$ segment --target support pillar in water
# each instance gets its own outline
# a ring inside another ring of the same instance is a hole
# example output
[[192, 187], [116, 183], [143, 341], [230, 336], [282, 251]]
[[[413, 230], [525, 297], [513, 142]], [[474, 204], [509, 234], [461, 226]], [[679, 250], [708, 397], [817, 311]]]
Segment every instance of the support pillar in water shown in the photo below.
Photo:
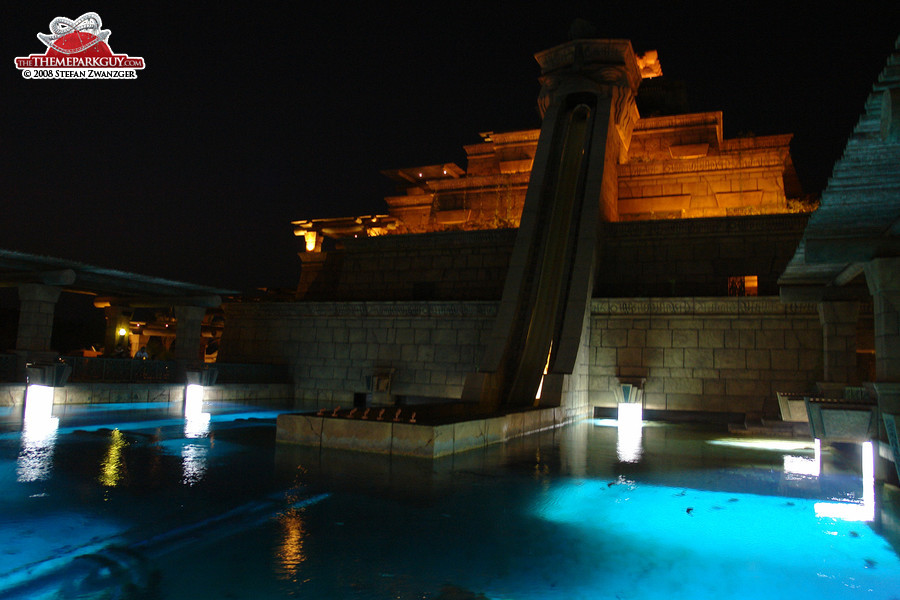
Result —
[[577, 39], [535, 55], [542, 70], [539, 103], [543, 121], [520, 225], [504, 287], [501, 304], [488, 346], [477, 373], [469, 374], [463, 392], [463, 401], [477, 402], [485, 410], [561, 405], [567, 378], [574, 372], [580, 351], [586, 351], [587, 322], [595, 268], [600, 221], [617, 221], [617, 163], [625, 161], [633, 127], [639, 116], [634, 99], [642, 76], [629, 41]]

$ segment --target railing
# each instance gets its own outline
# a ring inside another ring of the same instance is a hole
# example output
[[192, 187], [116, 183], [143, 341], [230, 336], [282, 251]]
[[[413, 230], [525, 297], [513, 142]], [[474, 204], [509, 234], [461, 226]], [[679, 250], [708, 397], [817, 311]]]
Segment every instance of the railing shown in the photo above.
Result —
[[[118, 383], [177, 383], [178, 370], [175, 361], [121, 359], [114, 358], [63, 356], [62, 360], [73, 368], [67, 381], [73, 383], [101, 382]], [[223, 384], [264, 383], [291, 383], [290, 371], [286, 365], [221, 363], [212, 363], [204, 366], [217, 371], [216, 383]], [[17, 382], [17, 357], [13, 355], [0, 354], [0, 382]]]
[[216, 362], [207, 366], [218, 371], [216, 383], [220, 384], [235, 383], [290, 383], [291, 379], [287, 365], [254, 364], [220, 363]]
[[74, 383], [81, 382], [136, 382], [159, 383], [175, 383], [177, 369], [175, 361], [143, 360], [105, 358], [63, 357], [64, 361], [73, 368], [69, 381]]

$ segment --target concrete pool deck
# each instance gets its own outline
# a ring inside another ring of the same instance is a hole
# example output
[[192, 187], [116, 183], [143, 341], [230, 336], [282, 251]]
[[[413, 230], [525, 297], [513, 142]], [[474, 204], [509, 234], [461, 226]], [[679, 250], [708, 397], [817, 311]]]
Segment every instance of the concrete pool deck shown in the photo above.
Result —
[[278, 442], [325, 448], [332, 448], [384, 454], [408, 456], [433, 459], [504, 442], [514, 438], [558, 427], [590, 416], [589, 410], [579, 411], [557, 407], [514, 412], [500, 415], [438, 424], [410, 423], [413, 407], [404, 407], [402, 420], [394, 421], [389, 418], [396, 412], [391, 408], [382, 421], [373, 417], [363, 420], [360, 416], [348, 417], [347, 413], [335, 417], [332, 413], [314, 414], [283, 414], [278, 417], [276, 438]]

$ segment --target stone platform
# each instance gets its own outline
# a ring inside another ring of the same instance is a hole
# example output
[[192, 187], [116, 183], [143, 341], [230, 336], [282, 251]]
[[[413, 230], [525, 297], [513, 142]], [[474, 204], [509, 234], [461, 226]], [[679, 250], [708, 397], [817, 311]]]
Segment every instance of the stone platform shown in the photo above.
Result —
[[433, 459], [483, 447], [540, 431], [554, 428], [588, 417], [587, 410], [580, 412], [562, 408], [544, 408], [440, 424], [412, 423], [405, 421], [378, 420], [314, 414], [283, 414], [278, 417], [276, 438], [279, 442], [326, 448], [334, 448], [384, 454], [408, 456]]

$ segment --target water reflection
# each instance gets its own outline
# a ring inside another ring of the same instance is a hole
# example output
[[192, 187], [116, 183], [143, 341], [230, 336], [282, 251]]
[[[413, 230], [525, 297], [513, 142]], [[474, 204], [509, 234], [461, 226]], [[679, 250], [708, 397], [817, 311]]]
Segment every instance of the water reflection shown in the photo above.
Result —
[[192, 486], [201, 481], [207, 471], [207, 467], [209, 448], [204, 445], [192, 443], [185, 445], [182, 449], [182, 483], [186, 485]]
[[17, 481], [22, 482], [42, 481], [48, 479], [52, 470], [53, 456], [59, 422], [58, 418], [52, 416], [53, 388], [37, 385], [32, 385], [27, 388], [21, 442], [21, 449], [17, 459]]
[[849, 521], [860, 521], [869, 522], [875, 520], [875, 489], [874, 466], [874, 445], [870, 442], [862, 442], [861, 447], [862, 496], [858, 501], [844, 502], [820, 502], [815, 504], [814, 508], [817, 517], [825, 517]]
[[783, 459], [783, 467], [786, 474], [813, 477], [818, 477], [821, 472], [821, 440], [815, 439], [814, 453], [813, 457], [786, 454]]
[[110, 442], [105, 455], [101, 463], [101, 470], [99, 478], [99, 482], [103, 485], [109, 487], [114, 487], [120, 483], [123, 479], [125, 474], [124, 449], [128, 444], [124, 434], [118, 429], [114, 429], [110, 434]]
[[[209, 437], [211, 413], [203, 412], [203, 387], [195, 384], [188, 384], [185, 393], [184, 416], [184, 438], [197, 440]], [[193, 486], [202, 480], [207, 470], [209, 447], [207, 442], [187, 443], [182, 449], [182, 484]]]
[[282, 531], [280, 543], [276, 551], [276, 555], [281, 571], [281, 577], [285, 579], [294, 580], [298, 572], [300, 566], [307, 558], [304, 551], [304, 539], [306, 535], [305, 523], [301, 511], [296, 509], [283, 513], [279, 519]]

